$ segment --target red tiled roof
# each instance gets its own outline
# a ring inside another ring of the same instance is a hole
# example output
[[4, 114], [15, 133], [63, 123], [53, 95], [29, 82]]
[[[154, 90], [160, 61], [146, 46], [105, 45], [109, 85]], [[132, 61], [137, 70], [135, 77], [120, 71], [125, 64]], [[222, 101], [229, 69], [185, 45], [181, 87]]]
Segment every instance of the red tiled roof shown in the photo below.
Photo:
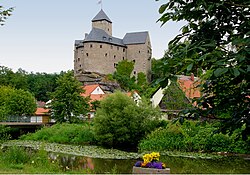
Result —
[[194, 78], [197, 80], [194, 81], [190, 78], [187, 76], [183, 76], [179, 77], [178, 81], [181, 88], [185, 93], [187, 95], [185, 96], [191, 99], [197, 97], [201, 97], [201, 93], [199, 88], [197, 86], [201, 83], [196, 79], [198, 78]]
[[95, 85], [86, 85], [82, 88], [86, 91], [82, 94], [81, 95], [85, 97], [90, 96], [93, 91], [100, 85], [97, 84], [93, 84]]
[[90, 97], [90, 102], [98, 100], [96, 101], [99, 101], [103, 99], [109, 95], [107, 94], [92, 94], [88, 97]]
[[36, 108], [38, 109], [36, 110], [35, 115], [48, 115], [49, 109], [40, 108]]

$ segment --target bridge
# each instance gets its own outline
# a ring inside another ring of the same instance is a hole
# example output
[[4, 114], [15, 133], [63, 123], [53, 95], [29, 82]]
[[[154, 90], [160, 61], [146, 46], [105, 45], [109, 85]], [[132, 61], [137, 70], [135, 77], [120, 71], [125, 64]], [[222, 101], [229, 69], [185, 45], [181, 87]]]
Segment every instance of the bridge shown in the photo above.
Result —
[[0, 125], [4, 125], [12, 127], [25, 128], [35, 128], [47, 125], [51, 125], [55, 123], [49, 119], [51, 118], [48, 116], [9, 116], [4, 120], [0, 121]]

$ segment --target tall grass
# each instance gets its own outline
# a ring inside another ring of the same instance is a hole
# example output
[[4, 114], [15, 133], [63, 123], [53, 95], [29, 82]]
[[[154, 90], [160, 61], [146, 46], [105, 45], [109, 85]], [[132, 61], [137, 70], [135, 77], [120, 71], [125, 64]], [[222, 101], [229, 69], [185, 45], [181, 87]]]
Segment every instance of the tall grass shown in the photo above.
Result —
[[93, 125], [85, 123], [87, 124], [58, 124], [54, 125], [51, 127], [45, 127], [35, 133], [25, 135], [21, 136], [21, 138], [19, 139], [26, 140], [45, 141], [53, 143], [72, 144], [91, 144], [95, 143], [95, 139], [94, 134], [92, 127], [92, 126]]

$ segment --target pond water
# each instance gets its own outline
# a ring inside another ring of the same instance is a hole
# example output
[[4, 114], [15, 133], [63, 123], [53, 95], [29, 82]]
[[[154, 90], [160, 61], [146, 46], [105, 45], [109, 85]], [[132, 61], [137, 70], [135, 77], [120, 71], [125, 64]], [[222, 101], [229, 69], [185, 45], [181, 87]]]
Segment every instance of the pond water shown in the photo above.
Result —
[[[129, 152], [125, 152], [113, 149], [105, 149], [95, 146], [83, 146], [69, 145], [50, 143], [45, 143], [33, 141], [22, 141], [18, 140], [16, 141], [9, 141], [1, 145], [1, 147], [11, 146], [15, 145], [17, 146], [21, 146], [34, 150], [42, 149], [46, 150], [49, 154], [50, 158], [58, 161], [61, 166], [65, 169], [77, 170], [78, 172], [87, 173], [85, 172], [94, 173], [124, 173], [128, 174], [132, 173], [132, 168], [138, 158], [143, 156], [141, 154]], [[161, 155], [160, 160], [166, 164], [171, 170], [171, 173], [176, 174], [245, 174], [250, 174], [250, 158], [249, 156], [244, 159], [243, 157], [227, 156], [204, 156], [207, 158], [192, 158], [182, 157], [186, 155], [184, 153], [183, 156], [167, 156]], [[192, 156], [195, 157], [200, 157], [204, 154], [199, 154], [199, 156]], [[167, 154], [170, 155], [175, 155], [173, 154]]]
[[[161, 161], [166, 163], [169, 168], [171, 169], [171, 173], [176, 174], [188, 173], [197, 174], [241, 174], [250, 173], [250, 159], [244, 159], [240, 157], [227, 157], [216, 159], [196, 159], [179, 157], [167, 156], [161, 156]], [[60, 163], [65, 169], [78, 170], [83, 170], [89, 169], [90, 172], [97, 173], [113, 173], [111, 172], [118, 173], [132, 173], [132, 168], [137, 160], [131, 159], [122, 160], [120, 159], [107, 159], [93, 158], [63, 154], [50, 153], [50, 157], [54, 159], [58, 159]]]

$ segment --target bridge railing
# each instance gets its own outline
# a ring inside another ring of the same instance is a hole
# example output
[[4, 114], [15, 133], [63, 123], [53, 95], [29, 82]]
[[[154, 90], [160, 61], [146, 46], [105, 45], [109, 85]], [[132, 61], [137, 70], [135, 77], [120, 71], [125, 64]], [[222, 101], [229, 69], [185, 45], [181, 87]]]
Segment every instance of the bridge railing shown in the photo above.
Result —
[[6, 122], [21, 123], [42, 123], [41, 117], [39, 116], [8, 116], [6, 119], [1, 121], [2, 122]]

